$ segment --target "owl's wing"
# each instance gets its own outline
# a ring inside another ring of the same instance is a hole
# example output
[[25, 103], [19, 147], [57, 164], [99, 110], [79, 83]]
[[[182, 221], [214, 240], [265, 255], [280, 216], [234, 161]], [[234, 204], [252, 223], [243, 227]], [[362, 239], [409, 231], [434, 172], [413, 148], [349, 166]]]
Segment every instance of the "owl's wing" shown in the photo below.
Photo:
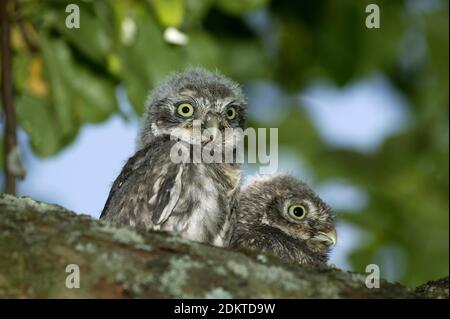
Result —
[[123, 168], [121, 172], [114, 182], [112, 186], [108, 197], [102, 212], [99, 219], [101, 219], [105, 217], [109, 211], [110, 204], [112, 199], [116, 193], [120, 188], [124, 182], [128, 179], [130, 175], [142, 165], [146, 157], [147, 150], [149, 149], [145, 148], [140, 150], [133, 156], [129, 159]]
[[170, 176], [165, 177], [158, 194], [155, 208], [152, 216], [152, 220], [155, 225], [159, 225], [167, 220], [178, 201], [180, 197], [182, 189], [182, 183], [183, 165], [179, 165], [178, 173], [175, 171], [175, 175], [171, 174]]
[[177, 163], [173, 163], [168, 156], [172, 142], [161, 138], [154, 141], [149, 145], [138, 152], [128, 160], [113, 185], [100, 218], [116, 222], [120, 224], [134, 225], [138, 224], [150, 227], [162, 224], [167, 220], [175, 207], [182, 193], [182, 180], [184, 168], [183, 164]]

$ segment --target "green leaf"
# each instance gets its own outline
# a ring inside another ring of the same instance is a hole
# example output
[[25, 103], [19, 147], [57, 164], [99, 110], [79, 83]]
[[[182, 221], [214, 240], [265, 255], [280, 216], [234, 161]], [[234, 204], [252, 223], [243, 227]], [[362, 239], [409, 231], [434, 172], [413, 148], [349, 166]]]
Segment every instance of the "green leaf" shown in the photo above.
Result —
[[169, 73], [180, 68], [185, 62], [183, 58], [178, 53], [180, 48], [175, 48], [164, 42], [161, 30], [153, 20], [142, 12], [136, 12], [133, 18], [129, 17], [136, 25], [137, 31], [137, 35], [134, 41], [131, 45], [121, 45], [118, 49], [118, 53], [121, 64], [121, 69], [119, 72], [119, 76], [123, 82], [129, 98], [135, 110], [140, 115], [144, 109], [144, 103], [151, 88]]
[[228, 39], [219, 42], [223, 57], [223, 68], [225, 68], [231, 76], [237, 79], [260, 78], [269, 77], [271, 70], [271, 65], [266, 53], [259, 42], [255, 40]]
[[186, 7], [185, 11], [186, 11], [184, 19], [188, 25], [192, 25], [194, 26], [198, 24], [206, 15], [213, 4], [214, 0], [200, 0], [202, 1], [194, 0], [185, 0], [185, 7]]
[[159, 22], [162, 26], [167, 27], [171, 26], [178, 27], [183, 22], [184, 14], [185, 10], [183, 0], [151, 0], [151, 4], [152, 4]]
[[[105, 78], [86, 68], [85, 65], [77, 63], [74, 58], [72, 53], [66, 43], [61, 40], [51, 39], [43, 35], [40, 42], [43, 54], [46, 73], [48, 81], [50, 85], [50, 95], [48, 103], [52, 114], [52, 120], [58, 127], [58, 133], [61, 139], [60, 148], [72, 142], [76, 135], [81, 125], [88, 122], [99, 122], [107, 119], [110, 115], [118, 110], [117, 101], [115, 95], [115, 88], [116, 84], [110, 79]], [[39, 141], [32, 141], [32, 143], [39, 154], [46, 155], [50, 154], [48, 149], [36, 149], [45, 146]], [[32, 139], [37, 137], [32, 135]]]
[[81, 12], [80, 23], [80, 28], [68, 29], [64, 23], [64, 18], [63, 14], [57, 21], [59, 22], [57, 25], [58, 29], [63, 35], [66, 41], [74, 44], [81, 52], [94, 61], [98, 63], [104, 61], [107, 55], [112, 49], [112, 39], [108, 32], [110, 26], [106, 24], [100, 19], [88, 11], [86, 10]]
[[190, 36], [190, 40], [187, 46], [178, 48], [177, 53], [180, 61], [183, 61], [184, 66], [196, 66], [200, 65], [206, 68], [213, 69], [220, 68], [224, 54], [223, 48], [214, 37], [205, 32], [198, 32], [188, 35]]
[[115, 96], [115, 84], [111, 81], [98, 77], [90, 72], [86, 69], [73, 65], [71, 72], [73, 76], [72, 89], [74, 94], [73, 107], [77, 119], [80, 123], [93, 122], [100, 122], [106, 120], [112, 113], [116, 112], [118, 108]]
[[40, 41], [49, 80], [51, 85], [52, 105], [54, 112], [62, 130], [61, 135], [68, 135], [76, 130], [76, 124], [73, 119], [72, 108], [72, 102], [73, 98], [71, 90], [66, 84], [65, 78], [68, 67], [71, 62], [70, 52], [65, 43], [60, 40], [51, 41], [44, 36], [42, 36]]
[[63, 144], [60, 126], [52, 110], [52, 108], [48, 101], [31, 96], [27, 94], [23, 94], [16, 99], [16, 109], [18, 120], [21, 126], [29, 136], [30, 143], [33, 150], [38, 156], [48, 156], [55, 155], [59, 151]]
[[[87, 68], [83, 65], [76, 62], [67, 46], [61, 40], [52, 40], [46, 44], [45, 48], [52, 51], [50, 55], [47, 51], [47, 58], [53, 58], [53, 64], [47, 60], [48, 66], [51, 71], [50, 76], [52, 83], [52, 90], [59, 90], [61, 91], [57, 98], [63, 95], [66, 101], [54, 101], [61, 103], [68, 109], [60, 112], [72, 120], [75, 119], [78, 124], [86, 122], [97, 122], [105, 120], [109, 115], [118, 110], [118, 106], [115, 96], [115, 89], [116, 85], [111, 79], [105, 78]], [[59, 103], [58, 109], [62, 108]], [[62, 81], [57, 84], [56, 81]]]
[[28, 68], [30, 61], [30, 55], [22, 51], [17, 54], [13, 55], [12, 71], [13, 75], [13, 79], [15, 88], [21, 92], [27, 90], [27, 79], [29, 76], [28, 72]]

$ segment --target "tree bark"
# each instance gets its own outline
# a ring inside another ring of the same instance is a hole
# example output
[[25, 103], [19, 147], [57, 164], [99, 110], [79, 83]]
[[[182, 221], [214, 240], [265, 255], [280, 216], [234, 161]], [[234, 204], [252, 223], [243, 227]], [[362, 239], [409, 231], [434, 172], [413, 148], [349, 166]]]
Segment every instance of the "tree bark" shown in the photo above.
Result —
[[[365, 285], [366, 274], [352, 273], [333, 268], [313, 268], [283, 263], [275, 257], [248, 251], [233, 251], [184, 240], [172, 234], [160, 232], [137, 232], [129, 228], [112, 226], [84, 215], [79, 215], [58, 206], [35, 201], [30, 198], [20, 198], [0, 193], [0, 297], [24, 298], [92, 298], [168, 298], [356, 298], [448, 298], [448, 278], [439, 281], [439, 294], [432, 294], [434, 284], [414, 290], [381, 279], [379, 289], [368, 289]], [[65, 268], [70, 264], [78, 265], [80, 270], [80, 288], [66, 288], [67, 273]]]
[[16, 117], [13, 98], [12, 73], [12, 65], [10, 43], [10, 29], [8, 11], [8, 0], [0, 0], [0, 26], [1, 38], [0, 42], [1, 64], [1, 87], [2, 101], [5, 119], [4, 138], [4, 142], [5, 190], [6, 193], [15, 194], [16, 190], [16, 177], [11, 168], [11, 160], [10, 156], [15, 153], [15, 148], [17, 147], [16, 126]]

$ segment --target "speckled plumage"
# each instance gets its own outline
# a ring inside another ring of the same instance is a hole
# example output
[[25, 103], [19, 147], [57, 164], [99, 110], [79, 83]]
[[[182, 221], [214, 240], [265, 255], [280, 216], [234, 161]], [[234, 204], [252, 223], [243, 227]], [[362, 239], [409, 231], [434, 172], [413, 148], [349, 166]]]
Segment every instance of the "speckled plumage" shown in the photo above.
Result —
[[[221, 132], [226, 128], [245, 128], [245, 100], [238, 85], [216, 73], [211, 73], [202, 69], [192, 69], [182, 73], [177, 73], [170, 76], [154, 89], [147, 104], [147, 108], [137, 143], [138, 151], [127, 162], [113, 185], [101, 216], [105, 220], [138, 228], [170, 231], [175, 232], [186, 238], [219, 246], [228, 246], [230, 238], [230, 227], [233, 223], [233, 212], [240, 186], [241, 172], [238, 164], [214, 163], [174, 163], [170, 157], [170, 149], [177, 141], [170, 138], [175, 136], [180, 140], [189, 143], [193, 142], [192, 135], [193, 120], [199, 120], [206, 125], [212, 121]], [[181, 117], [177, 112], [177, 104], [189, 102], [194, 108], [194, 114], [188, 118]], [[230, 104], [236, 108], [237, 117], [231, 121], [224, 115]]]
[[[238, 204], [237, 224], [232, 234], [231, 247], [244, 247], [249, 249], [271, 253], [288, 262], [294, 262], [302, 264], [319, 265], [327, 261], [331, 243], [335, 244], [336, 236], [334, 222], [334, 216], [328, 206], [304, 183], [290, 176], [281, 176], [267, 177], [254, 180], [241, 192]], [[303, 220], [294, 219], [288, 213], [288, 208], [295, 205], [301, 205], [305, 208], [306, 214]]]

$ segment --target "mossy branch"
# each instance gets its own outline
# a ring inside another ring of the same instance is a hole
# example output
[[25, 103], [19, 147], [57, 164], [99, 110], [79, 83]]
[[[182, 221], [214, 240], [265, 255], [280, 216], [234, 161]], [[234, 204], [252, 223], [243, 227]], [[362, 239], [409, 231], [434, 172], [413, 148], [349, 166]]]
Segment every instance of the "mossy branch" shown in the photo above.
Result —
[[[387, 298], [448, 297], [448, 278], [438, 282], [439, 289], [432, 283], [420, 287], [415, 291], [381, 279], [380, 289], [368, 289], [365, 285], [366, 274], [351, 273], [332, 268], [313, 268], [284, 264], [274, 257], [248, 252], [226, 250], [185, 240], [171, 234], [158, 232], [139, 233], [131, 229], [114, 227], [84, 215], [79, 215], [58, 206], [35, 201], [29, 198], [20, 198], [0, 193], [0, 297], [36, 297], [41, 298], [56, 297], [60, 298], [103, 297], [121, 298], [128, 297], [151, 298], [181, 297], [206, 298]], [[66, 288], [67, 264], [77, 264], [80, 270], [80, 288]]]

